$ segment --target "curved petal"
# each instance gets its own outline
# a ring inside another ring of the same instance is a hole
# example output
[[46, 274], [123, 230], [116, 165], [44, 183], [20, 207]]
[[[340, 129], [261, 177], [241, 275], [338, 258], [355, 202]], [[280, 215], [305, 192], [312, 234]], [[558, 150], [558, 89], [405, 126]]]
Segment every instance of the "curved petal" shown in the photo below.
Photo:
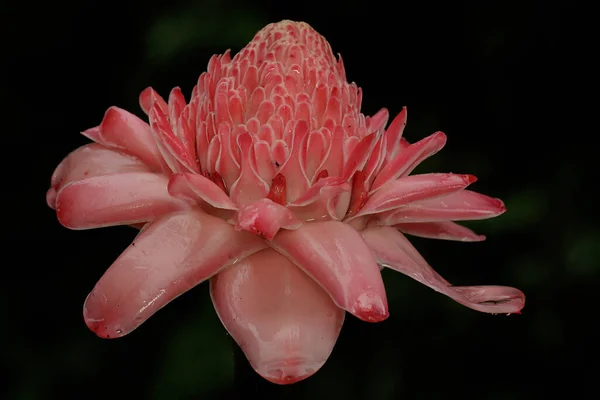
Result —
[[345, 313], [332, 302], [330, 298], [314, 281], [295, 266], [285, 257], [271, 249], [259, 252], [230, 267], [211, 279], [211, 295], [216, 311], [225, 327], [244, 352], [255, 371], [269, 381], [280, 384], [290, 384], [307, 378], [322, 367], [331, 353], [342, 327]]
[[97, 143], [93, 143], [81, 147], [71, 152], [68, 156], [64, 158], [55, 170], [51, 178], [51, 187], [48, 192], [47, 197], [48, 204], [51, 208], [55, 208], [56, 195], [63, 187], [73, 182], [92, 177], [118, 173], [133, 172], [150, 172], [150, 169], [140, 160], [136, 158], [105, 147]]
[[102, 338], [114, 338], [128, 334], [140, 325], [156, 312], [172, 300], [215, 274], [222, 269], [265, 247], [264, 241], [250, 234], [237, 232], [233, 227], [220, 219], [197, 210], [187, 212], [170, 214], [146, 226], [133, 242], [117, 259], [100, 279], [85, 301], [84, 310], [85, 322], [92, 331]]
[[485, 235], [480, 235], [474, 232], [470, 229], [466, 227], [450, 221], [441, 221], [437, 222], [415, 223], [405, 223], [393, 225], [402, 232], [410, 235], [432, 239], [449, 240], [467, 242], [473, 242], [482, 241], [486, 239]]
[[400, 223], [449, 221], [464, 220], [476, 220], [492, 218], [504, 213], [506, 209], [502, 201], [479, 193], [468, 190], [463, 190], [458, 192], [441, 197], [414, 202], [407, 205], [378, 216], [383, 225], [391, 226]]
[[393, 181], [370, 196], [359, 212], [350, 218], [373, 214], [388, 211], [415, 201], [423, 200], [438, 197], [462, 190], [477, 180], [473, 175], [445, 173], [430, 173], [410, 176]]
[[166, 167], [152, 134], [148, 124], [133, 114], [120, 108], [113, 106], [107, 110], [101, 123], [98, 127], [82, 132], [85, 136], [106, 146], [124, 150], [140, 159], [149, 166], [153, 167], [155, 171], [163, 171]]
[[371, 322], [380, 322], [388, 317], [387, 299], [381, 275], [375, 259], [358, 232], [348, 225], [337, 221], [327, 221], [305, 224], [297, 230], [281, 231], [269, 244], [275, 249], [285, 255], [293, 262], [319, 283], [329, 294], [337, 305], [363, 320]]
[[56, 200], [56, 209], [58, 218], [61, 224], [68, 228], [75, 229], [86, 229], [118, 225], [127, 225], [150, 221], [164, 214], [178, 210], [184, 210], [190, 207], [187, 203], [168, 194], [167, 189], [168, 180], [165, 176], [146, 172], [131, 172], [104, 176], [98, 176], [71, 183], [58, 192]]
[[525, 295], [519, 290], [511, 287], [497, 286], [469, 286], [461, 287], [453, 286], [433, 270], [418, 252], [402, 234], [392, 227], [367, 228], [362, 233], [363, 238], [377, 259], [378, 263], [400, 272], [472, 309], [482, 312], [493, 313], [519, 313], [525, 303]]

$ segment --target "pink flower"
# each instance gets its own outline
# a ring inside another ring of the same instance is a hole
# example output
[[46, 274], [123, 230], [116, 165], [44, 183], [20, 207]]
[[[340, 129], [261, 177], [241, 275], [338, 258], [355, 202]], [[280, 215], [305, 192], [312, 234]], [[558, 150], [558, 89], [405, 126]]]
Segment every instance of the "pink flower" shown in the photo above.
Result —
[[82, 133], [94, 142], [70, 153], [55, 170], [46, 199], [63, 226], [74, 230], [119, 225], [142, 227], [137, 237], [105, 273], [84, 302], [84, 321], [101, 338], [115, 338], [127, 334], [176, 297], [209, 278], [213, 304], [222, 322], [259, 374], [274, 383], [292, 383], [310, 376], [325, 363], [339, 335], [347, 311], [363, 321], [378, 322], [388, 318], [388, 304], [379, 268], [393, 268], [472, 309], [490, 313], [518, 313], [524, 305], [524, 294], [515, 288], [496, 286], [452, 286], [429, 266], [402, 233], [430, 238], [475, 242], [485, 238], [451, 221], [490, 218], [505, 212], [503, 202], [466, 189], [476, 180], [472, 175], [443, 173], [409, 175], [419, 163], [443, 148], [447, 138], [441, 131], [411, 145], [401, 137], [407, 120], [405, 109], [386, 127], [389, 115], [385, 108], [369, 118], [360, 113], [362, 92], [355, 84], [347, 82], [341, 57], [336, 60], [327, 41], [305, 23], [283, 21], [263, 28], [238, 55], [213, 56], [187, 104], [179, 87], [172, 90], [166, 103], [151, 87], [140, 93], [140, 105], [149, 118], [149, 124], [123, 109], [111, 106], [100, 125]]

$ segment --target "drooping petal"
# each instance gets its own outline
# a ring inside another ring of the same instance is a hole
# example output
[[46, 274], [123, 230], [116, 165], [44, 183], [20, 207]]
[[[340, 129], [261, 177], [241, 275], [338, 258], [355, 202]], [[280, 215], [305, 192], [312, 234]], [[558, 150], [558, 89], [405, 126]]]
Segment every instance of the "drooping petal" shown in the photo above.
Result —
[[402, 232], [408, 234], [415, 236], [433, 239], [448, 240], [467, 242], [483, 241], [487, 238], [483, 235], [477, 234], [468, 228], [450, 221], [440, 221], [438, 222], [416, 223], [405, 223], [393, 225]]
[[265, 247], [264, 242], [251, 234], [239, 232], [222, 220], [197, 210], [170, 214], [148, 225], [110, 267], [98, 282], [87, 298], [84, 307], [85, 322], [92, 331], [102, 338], [114, 338], [128, 334], [173, 299], [207, 279], [226, 267]]
[[188, 203], [170, 196], [167, 190], [168, 179], [162, 175], [144, 172], [130, 172], [126, 173], [92, 177], [69, 184], [59, 191], [56, 198], [56, 206], [57, 216], [61, 224], [72, 229], [86, 229], [118, 225], [127, 225], [151, 221], [164, 214], [175, 211], [189, 209]]
[[241, 206], [237, 215], [237, 220], [236, 229], [247, 231], [265, 238], [271, 241], [280, 229], [297, 229], [302, 225], [302, 221], [297, 218], [289, 209], [267, 198], [263, 198], [253, 203]]
[[327, 294], [314, 281], [295, 266], [286, 257], [269, 248], [250, 256], [211, 279], [211, 296], [218, 315], [225, 327], [244, 352], [255, 371], [269, 381], [280, 384], [290, 384], [307, 378], [322, 367], [331, 353], [340, 332], [344, 319], [345, 312], [336, 306]]
[[467, 286], [461, 287], [453, 286], [433, 270], [418, 252], [402, 234], [392, 227], [379, 227], [377, 228], [368, 228], [362, 232], [362, 236], [369, 247], [374, 253], [378, 263], [400, 272], [472, 309], [483, 312], [492, 313], [519, 313], [524, 306], [525, 300], [524, 294], [517, 289], [511, 287], [497, 286]]
[[65, 186], [76, 181], [96, 176], [109, 175], [117, 173], [132, 172], [150, 172], [150, 169], [140, 160], [132, 156], [124, 154], [95, 143], [80, 147], [65, 157], [55, 170], [51, 178], [51, 187], [48, 192], [47, 197], [48, 204], [51, 208], [55, 208], [55, 202], [57, 193]]
[[466, 220], [474, 220], [485, 219], [495, 217], [505, 212], [506, 209], [503, 202], [499, 199], [495, 199], [479, 193], [467, 190], [463, 190], [446, 196], [414, 202], [408, 204], [378, 217], [382, 224], [390, 226], [400, 223], [423, 222], [428, 222]]
[[107, 110], [99, 127], [93, 128], [81, 133], [89, 138], [106, 146], [125, 151], [135, 156], [151, 167], [156, 171], [162, 171], [166, 166], [150, 130], [150, 126], [145, 122], [133, 114], [120, 108], [112, 106]]
[[306, 224], [296, 230], [281, 231], [269, 244], [278, 251], [282, 253], [314, 279], [327, 291], [337, 305], [363, 320], [373, 322], [382, 321], [388, 317], [387, 299], [380, 272], [375, 259], [358, 232], [346, 224], [338, 221], [326, 221]]
[[430, 173], [410, 176], [397, 180], [389, 184], [372, 194], [358, 213], [352, 217], [356, 217], [388, 211], [415, 201], [423, 200], [438, 197], [462, 190], [477, 180], [473, 175], [468, 175], [445, 173]]

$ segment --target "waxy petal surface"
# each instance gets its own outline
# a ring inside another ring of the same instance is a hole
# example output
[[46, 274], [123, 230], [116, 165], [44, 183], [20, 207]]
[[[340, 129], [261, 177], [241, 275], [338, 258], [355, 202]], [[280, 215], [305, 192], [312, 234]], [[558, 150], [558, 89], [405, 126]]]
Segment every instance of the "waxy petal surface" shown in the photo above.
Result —
[[57, 193], [64, 187], [73, 182], [97, 176], [109, 175], [117, 173], [134, 172], [150, 172], [150, 169], [138, 159], [132, 156], [121, 153], [96, 143], [92, 143], [81, 147], [72, 152], [66, 157], [62, 161], [55, 170], [51, 178], [51, 187], [48, 192], [47, 197], [48, 204], [51, 208], [55, 208], [55, 202]]
[[358, 232], [346, 224], [336, 221], [307, 223], [295, 231], [282, 231], [269, 243], [275, 249], [285, 255], [321, 285], [329, 294], [337, 305], [363, 320], [371, 322], [382, 321], [388, 317], [387, 299], [380, 272], [375, 259]]
[[224, 268], [265, 247], [264, 241], [250, 234], [237, 232], [233, 227], [220, 219], [197, 210], [171, 214], [152, 223], [143, 230], [106, 272], [98, 282], [87, 298], [84, 307], [84, 319], [89, 328], [102, 338], [113, 338], [122, 336], [131, 332], [173, 299], [209, 278]]
[[336, 306], [320, 286], [282, 255], [270, 248], [249, 256], [211, 279], [211, 296], [216, 310], [223, 324], [244, 352], [253, 368], [264, 378], [277, 384], [289, 384], [305, 379], [321, 368], [331, 353], [343, 324], [345, 312]]
[[168, 180], [165, 176], [146, 172], [131, 172], [125, 173], [94, 177], [74, 182], [63, 188], [58, 194], [56, 200], [56, 210], [59, 221], [66, 227], [73, 229], [86, 229], [118, 225], [127, 225], [151, 221], [167, 213], [180, 210], [188, 209], [189, 205], [183, 201], [170, 196], [167, 191]]

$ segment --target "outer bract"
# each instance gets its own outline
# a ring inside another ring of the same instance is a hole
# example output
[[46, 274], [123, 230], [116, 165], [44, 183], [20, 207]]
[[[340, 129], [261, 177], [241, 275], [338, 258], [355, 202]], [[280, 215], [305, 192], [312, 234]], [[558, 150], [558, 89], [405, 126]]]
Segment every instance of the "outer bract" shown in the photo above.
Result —
[[406, 121], [405, 109], [388, 125], [388, 112], [385, 108], [369, 118], [361, 113], [362, 90], [347, 82], [342, 61], [335, 58], [327, 41], [304, 22], [284, 21], [266, 26], [232, 59], [229, 52], [212, 58], [187, 103], [179, 88], [172, 89], [167, 102], [150, 87], [140, 94], [140, 105], [149, 118], [149, 124], [123, 109], [111, 106], [100, 125], [82, 133], [94, 142], [69, 154], [55, 170], [46, 199], [63, 225], [74, 230], [129, 224], [142, 229], [133, 242], [103, 275], [84, 303], [84, 322], [101, 338], [115, 338], [128, 334], [174, 298], [210, 278], [212, 302], [222, 322], [260, 375], [276, 384], [293, 383], [314, 374], [326, 361], [337, 339], [347, 311], [363, 321], [378, 322], [388, 318], [388, 304], [379, 268], [393, 268], [472, 309], [490, 313], [518, 313], [524, 305], [524, 296], [518, 289], [496, 286], [452, 286], [429, 266], [403, 234], [460, 241], [479, 241], [485, 238], [452, 221], [491, 218], [506, 211], [501, 201], [466, 189], [476, 180], [473, 176], [445, 173], [409, 175], [418, 164], [444, 147], [447, 138], [441, 131], [411, 145], [402, 136]]

